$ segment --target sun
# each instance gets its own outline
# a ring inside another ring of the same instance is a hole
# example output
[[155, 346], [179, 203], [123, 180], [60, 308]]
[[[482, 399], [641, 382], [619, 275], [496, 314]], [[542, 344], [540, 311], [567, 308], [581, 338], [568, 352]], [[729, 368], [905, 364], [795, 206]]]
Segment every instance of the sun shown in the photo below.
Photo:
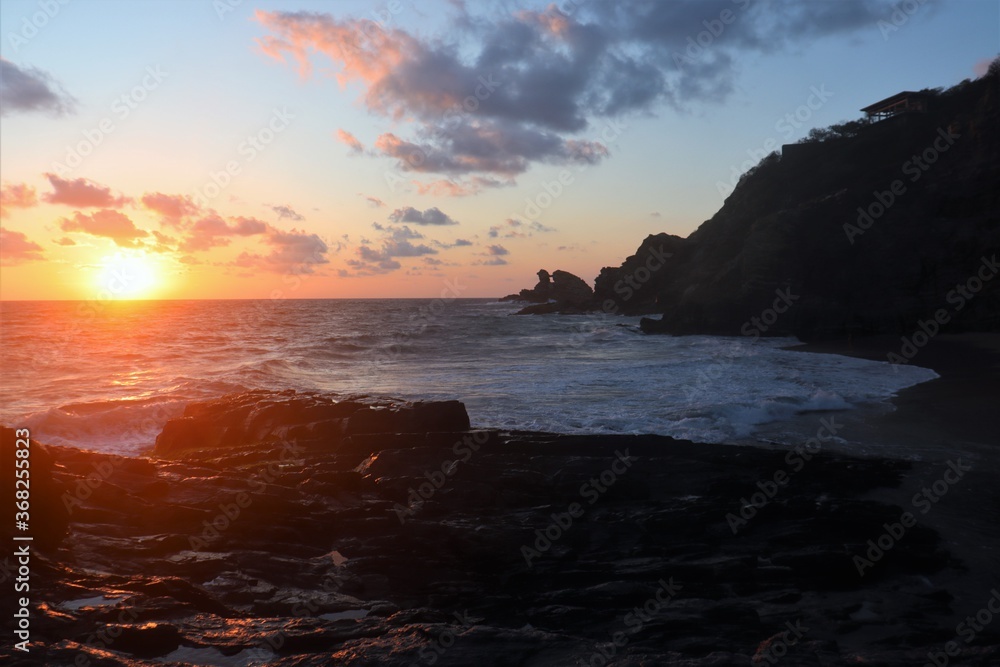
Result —
[[114, 255], [102, 258], [97, 274], [98, 287], [102, 294], [109, 294], [116, 299], [140, 299], [149, 297], [161, 284], [155, 262], [143, 252], [129, 253], [119, 252]]

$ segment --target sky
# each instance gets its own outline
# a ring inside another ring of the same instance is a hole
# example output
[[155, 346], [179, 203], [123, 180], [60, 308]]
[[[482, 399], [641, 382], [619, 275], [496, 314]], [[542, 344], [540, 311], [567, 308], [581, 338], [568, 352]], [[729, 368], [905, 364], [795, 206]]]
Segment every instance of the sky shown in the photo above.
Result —
[[618, 266], [649, 233], [689, 234], [717, 211], [740, 175], [776, 147], [805, 137], [811, 129], [861, 117], [860, 108], [902, 90], [947, 87], [980, 75], [1000, 51], [1000, 0], [673, 0], [518, 2], [507, 0], [270, 1], [232, 0], [3, 0], [0, 7], [0, 299], [492, 297], [532, 286], [539, 268], [568, 270], [591, 282], [603, 266]]

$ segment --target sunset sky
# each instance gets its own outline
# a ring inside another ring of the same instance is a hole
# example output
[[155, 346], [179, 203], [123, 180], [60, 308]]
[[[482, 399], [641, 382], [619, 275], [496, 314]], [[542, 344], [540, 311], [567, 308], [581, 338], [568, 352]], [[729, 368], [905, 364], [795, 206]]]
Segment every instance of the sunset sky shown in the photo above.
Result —
[[602, 266], [619, 264], [650, 233], [688, 234], [717, 210], [737, 177], [773, 148], [805, 136], [810, 129], [860, 117], [859, 108], [899, 91], [951, 85], [981, 75], [1000, 49], [1000, 3], [996, 0], [839, 0], [828, 2], [741, 0], [535, 3], [389, 0], [374, 2], [4, 0], [0, 5], [2, 240], [1, 299], [402, 297], [437, 296], [457, 285], [460, 297], [499, 296], [533, 284], [538, 268], [570, 270], [591, 282]]

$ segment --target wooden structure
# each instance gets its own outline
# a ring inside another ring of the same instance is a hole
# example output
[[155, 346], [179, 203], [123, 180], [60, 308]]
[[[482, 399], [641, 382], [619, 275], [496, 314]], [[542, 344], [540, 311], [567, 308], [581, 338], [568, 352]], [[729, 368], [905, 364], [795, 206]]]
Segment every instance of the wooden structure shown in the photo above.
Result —
[[865, 113], [869, 122], [875, 122], [896, 116], [903, 113], [917, 112], [922, 113], [927, 111], [927, 107], [930, 96], [924, 93], [909, 91], [903, 91], [860, 110]]

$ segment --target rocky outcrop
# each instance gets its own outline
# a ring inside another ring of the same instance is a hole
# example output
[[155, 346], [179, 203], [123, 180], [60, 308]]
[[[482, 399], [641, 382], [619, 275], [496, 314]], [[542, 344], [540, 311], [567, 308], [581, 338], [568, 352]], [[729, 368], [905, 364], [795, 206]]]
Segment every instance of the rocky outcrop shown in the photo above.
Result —
[[[910, 507], [910, 492], [895, 488], [903, 478], [930, 479], [941, 472], [925, 464], [815, 454], [788, 480], [775, 483], [776, 471], [793, 471], [784, 451], [698, 444], [655, 436], [567, 436], [470, 430], [446, 434], [355, 434], [332, 448], [327, 438], [274, 439], [176, 451], [171, 458], [134, 459], [51, 446], [54, 499], [68, 509], [69, 531], [59, 549], [32, 559], [32, 653], [26, 657], [0, 645], [4, 664], [91, 664], [112, 667], [164, 664], [389, 665], [520, 665], [618, 664], [729, 665], [776, 657], [795, 665], [855, 664], [914, 665], [955, 637], [955, 624], [969, 609], [954, 607], [950, 586], [967, 570], [934, 531], [919, 522], [882, 552], [871, 545]], [[1000, 658], [1000, 631], [988, 624], [972, 644], [958, 643], [956, 662], [988, 665]], [[323, 414], [293, 396], [257, 394], [267, 411], [288, 400], [288, 434]], [[979, 512], [1000, 506], [987, 472], [964, 472], [963, 488], [977, 489]], [[855, 556], [871, 553], [872, 565], [860, 577]], [[222, 407], [207, 405], [198, 413], [209, 417]]]
[[350, 435], [369, 434], [449, 432], [467, 431], [471, 425], [464, 405], [457, 401], [425, 402], [408, 402], [362, 396], [337, 399], [328, 395], [313, 393], [252, 391], [228, 396], [206, 402], [188, 404], [181, 418], [169, 420], [156, 440], [154, 453], [162, 457], [193, 449], [210, 449], [279, 441], [320, 440], [336, 448]]
[[[986, 76], [931, 95], [928, 113], [903, 115], [871, 125], [857, 122], [811, 133], [812, 142], [765, 158], [733, 185], [718, 183], [719, 188], [732, 190], [721, 209], [686, 239], [663, 233], [649, 236], [619, 267], [605, 267], [595, 281], [594, 298], [587, 308], [629, 315], [662, 315], [641, 320], [641, 328], [648, 333], [795, 336], [805, 340], [868, 334], [913, 335], [923, 324], [949, 332], [1000, 330], [1000, 69], [999, 59]], [[537, 287], [506, 298], [537, 302], [522, 313], [578, 312], [554, 303], [544, 279]]]
[[[1000, 331], [1000, 280], [996, 263], [1000, 254], [1000, 67], [995, 64], [988, 76], [933, 96], [927, 114], [910, 114], [853, 129], [851, 137], [816, 143], [798, 156], [769, 156], [742, 178], [719, 211], [681, 243], [668, 246], [674, 254], [664, 271], [656, 272], [645, 285], [631, 293], [606, 288], [637, 269], [632, 257], [620, 269], [606, 270], [598, 281], [598, 297], [610, 299], [625, 313], [660, 312], [663, 318], [643, 321], [646, 332], [725, 334], [795, 335], [807, 339], [881, 333], [910, 336], [944, 308], [942, 331]], [[661, 242], [650, 236], [637, 255]]]
[[544, 269], [538, 272], [539, 282], [532, 290], [524, 289], [519, 293], [503, 297], [501, 301], [517, 301], [537, 304], [523, 308], [518, 314], [572, 313], [589, 311], [596, 308], [593, 291], [585, 281], [571, 273], [559, 270], [554, 271], [551, 275]]
[[[55, 464], [50, 448], [34, 440], [27, 429], [18, 432], [10, 428], [0, 427], [0, 455], [4, 472], [0, 481], [0, 495], [3, 499], [0, 514], [8, 544], [16, 544], [11, 538], [26, 535], [32, 536], [32, 547], [47, 550], [56, 549], [66, 533], [68, 518], [66, 509], [59, 500], [64, 488], [53, 476]], [[23, 520], [24, 530], [17, 529]]]

